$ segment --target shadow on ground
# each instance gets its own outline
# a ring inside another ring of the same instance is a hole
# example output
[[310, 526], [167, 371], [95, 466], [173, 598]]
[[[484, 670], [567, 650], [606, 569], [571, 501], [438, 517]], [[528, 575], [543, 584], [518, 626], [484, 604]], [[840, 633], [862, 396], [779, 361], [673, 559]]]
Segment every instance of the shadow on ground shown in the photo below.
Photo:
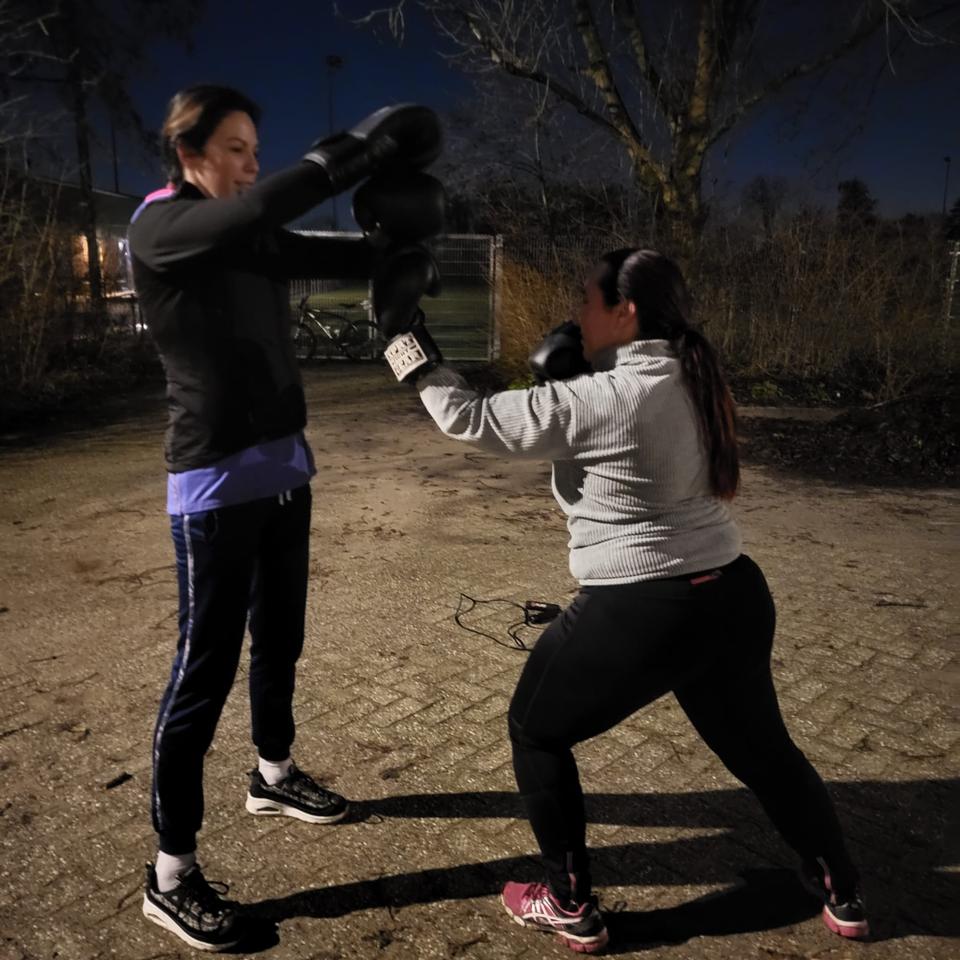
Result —
[[[728, 884], [726, 889], [669, 909], [631, 911], [614, 904], [608, 919], [615, 952], [648, 948], [704, 935], [723, 935], [771, 929], [806, 920], [819, 912], [819, 904], [804, 891], [793, 871], [783, 868], [737, 869], [724, 862], [732, 843], [750, 850], [767, 843], [773, 829], [764, 826], [757, 802], [745, 789], [668, 794], [588, 794], [588, 817], [595, 823], [653, 827], [720, 828], [721, 834], [667, 841], [605, 846], [592, 851], [594, 879], [599, 887], [642, 881], [643, 886]], [[958, 834], [954, 812], [960, 808], [960, 780], [833, 783], [829, 787], [856, 843], [870, 909], [874, 939], [894, 939], [913, 934], [960, 937], [958, 876], [945, 869], [958, 863]], [[529, 857], [513, 857], [446, 868], [424, 870], [302, 892], [249, 905], [248, 914], [264, 923], [299, 917], [334, 917], [361, 910], [495, 895], [507, 880], [536, 879], [536, 868]], [[504, 792], [403, 795], [358, 805], [358, 817], [389, 827], [389, 818], [523, 818], [518, 796]]]

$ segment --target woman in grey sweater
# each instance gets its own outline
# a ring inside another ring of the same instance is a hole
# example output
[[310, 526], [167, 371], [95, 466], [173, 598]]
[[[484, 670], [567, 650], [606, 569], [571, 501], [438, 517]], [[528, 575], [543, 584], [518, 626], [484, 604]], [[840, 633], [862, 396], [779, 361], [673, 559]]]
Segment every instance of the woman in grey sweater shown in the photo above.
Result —
[[683, 276], [672, 261], [652, 250], [624, 249], [605, 255], [586, 283], [578, 322], [591, 372], [525, 390], [478, 396], [452, 369], [442, 365], [416, 380], [423, 402], [443, 433], [499, 454], [553, 460], [553, 492], [568, 521], [571, 571], [581, 586], [576, 598], [541, 636], [523, 670], [508, 713], [516, 779], [545, 864], [544, 882], [506, 884], [501, 900], [515, 922], [557, 933], [574, 951], [595, 953], [609, 938], [591, 891], [583, 798], [572, 746], [607, 730], [671, 690], [705, 742], [756, 795], [780, 833], [802, 858], [804, 874], [824, 900], [824, 921], [844, 937], [866, 937], [868, 930], [856, 870], [848, 854], [832, 803], [818, 774], [791, 740], [781, 716], [769, 666], [776, 611], [761, 570], [741, 550], [741, 537], [728, 509], [739, 482], [734, 404], [711, 345], [690, 323], [689, 298]]

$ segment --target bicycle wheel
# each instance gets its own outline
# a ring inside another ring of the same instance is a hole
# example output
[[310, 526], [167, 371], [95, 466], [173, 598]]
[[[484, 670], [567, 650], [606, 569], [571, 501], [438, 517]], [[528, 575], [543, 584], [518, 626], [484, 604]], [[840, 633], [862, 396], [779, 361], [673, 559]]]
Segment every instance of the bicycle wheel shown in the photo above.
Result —
[[306, 324], [300, 322], [293, 332], [293, 337], [294, 349], [296, 357], [299, 361], [307, 361], [313, 358], [316, 348], [316, 339], [315, 335]]
[[379, 335], [379, 331], [375, 324], [364, 322], [353, 322], [342, 328], [339, 340], [339, 346], [346, 357], [354, 361], [367, 358], [376, 359], [383, 355], [383, 342]]

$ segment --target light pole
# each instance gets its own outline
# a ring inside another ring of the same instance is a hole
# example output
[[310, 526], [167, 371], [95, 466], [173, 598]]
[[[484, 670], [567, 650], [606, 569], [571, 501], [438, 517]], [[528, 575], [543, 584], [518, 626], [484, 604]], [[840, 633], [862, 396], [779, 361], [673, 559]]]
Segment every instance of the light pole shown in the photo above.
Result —
[[951, 157], [948, 155], [944, 157], [945, 169], [945, 176], [943, 197], [942, 206], [942, 214], [946, 216], [950, 168]]
[[[328, 70], [328, 99], [329, 133], [332, 138], [334, 132], [334, 76], [336, 71], [344, 66], [344, 60], [340, 55], [330, 54], [325, 58]], [[335, 231], [339, 229], [336, 195], [333, 195], [332, 200], [333, 226]]]
[[118, 158], [117, 157], [117, 145], [115, 129], [115, 122], [112, 112], [110, 115], [110, 130], [112, 157], [114, 188], [114, 192], [119, 194]]

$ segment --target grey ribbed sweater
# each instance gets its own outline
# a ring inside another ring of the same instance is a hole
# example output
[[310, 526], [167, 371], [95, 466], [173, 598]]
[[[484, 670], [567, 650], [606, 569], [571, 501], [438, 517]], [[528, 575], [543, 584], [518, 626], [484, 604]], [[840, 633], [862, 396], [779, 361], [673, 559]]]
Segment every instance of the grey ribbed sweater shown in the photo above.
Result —
[[682, 380], [680, 365], [667, 340], [647, 340], [612, 348], [594, 360], [594, 373], [523, 390], [480, 396], [451, 368], [442, 366], [417, 382], [422, 401], [441, 430], [450, 437], [474, 443], [493, 453], [553, 461], [553, 492], [568, 521], [571, 574], [583, 585], [627, 583], [709, 569], [733, 561], [741, 551], [740, 534], [725, 504], [710, 493], [706, 459], [688, 391]]

